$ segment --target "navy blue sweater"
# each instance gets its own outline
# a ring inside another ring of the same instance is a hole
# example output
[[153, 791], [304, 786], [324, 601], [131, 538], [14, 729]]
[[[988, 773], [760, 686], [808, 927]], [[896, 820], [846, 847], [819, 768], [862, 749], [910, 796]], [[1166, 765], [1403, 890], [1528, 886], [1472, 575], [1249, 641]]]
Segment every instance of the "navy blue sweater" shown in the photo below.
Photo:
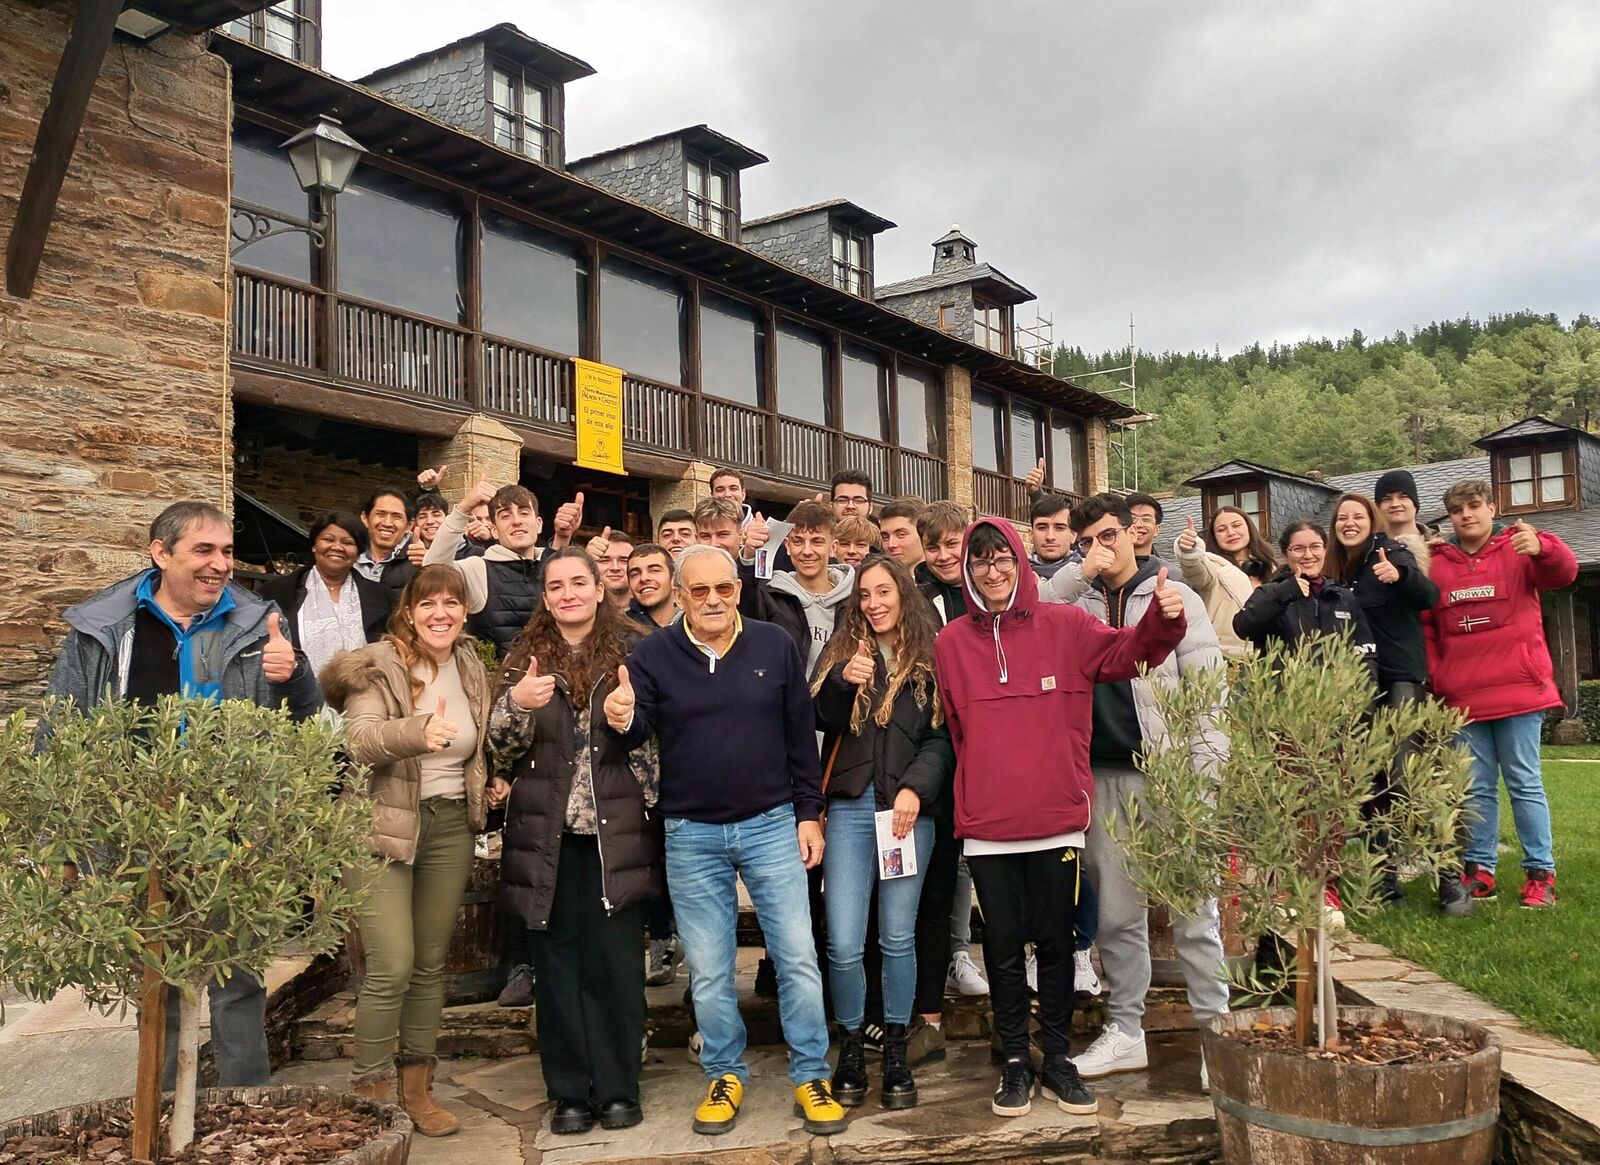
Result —
[[626, 661], [636, 698], [636, 728], [640, 717], [657, 735], [660, 753], [659, 814], [709, 823], [726, 823], [744, 820], [783, 804], [794, 804], [798, 821], [818, 821], [823, 805], [814, 711], [802, 661], [790, 637], [776, 625], [747, 619], [727, 655], [715, 662], [689, 640], [682, 619], [641, 641]]

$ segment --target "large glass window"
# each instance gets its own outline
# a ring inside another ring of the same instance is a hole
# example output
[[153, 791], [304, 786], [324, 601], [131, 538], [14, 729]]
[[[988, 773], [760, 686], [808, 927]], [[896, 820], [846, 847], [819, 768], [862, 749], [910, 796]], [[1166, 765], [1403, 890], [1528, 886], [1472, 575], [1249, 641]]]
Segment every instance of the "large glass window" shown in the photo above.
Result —
[[701, 388], [704, 393], [755, 407], [761, 404], [760, 390], [764, 368], [764, 328], [760, 315], [751, 307], [715, 293], [707, 292], [701, 295]]
[[587, 268], [581, 248], [568, 240], [493, 211], [485, 211], [482, 218], [481, 293], [483, 328], [486, 332], [567, 355], [580, 355], [587, 299]]
[[337, 276], [341, 293], [458, 324], [463, 321], [462, 268], [463, 217], [453, 197], [366, 165], [356, 169], [345, 191], [336, 200], [337, 228]]
[[688, 213], [690, 225], [725, 238], [730, 238], [734, 219], [732, 202], [733, 180], [732, 173], [703, 159], [690, 158], [687, 163], [687, 191]]
[[552, 103], [550, 88], [541, 81], [519, 69], [497, 66], [491, 71], [490, 130], [494, 143], [542, 162], [553, 160], [556, 133], [551, 112]]
[[623, 260], [607, 259], [603, 264], [601, 280], [601, 344], [603, 361], [646, 378], [677, 386], [683, 385], [684, 343], [687, 298], [682, 287], [669, 276]]
[[229, 21], [222, 30], [226, 33], [251, 42], [273, 53], [291, 59], [310, 60], [307, 17], [299, 11], [295, 0], [283, 0], [261, 11]]
[[887, 369], [883, 360], [874, 352], [846, 344], [842, 361], [843, 374], [842, 393], [843, 410], [842, 427], [846, 432], [878, 441], [886, 441], [886, 401]]
[[[246, 123], [235, 125], [232, 150], [232, 197], [235, 202], [247, 203], [303, 222], [310, 220], [310, 197], [302, 190], [280, 145], [286, 135]], [[309, 235], [293, 232], [253, 243], [240, 255], [239, 266], [305, 282], [312, 281], [312, 251]]]
[[1055, 490], [1080, 494], [1084, 492], [1082, 474], [1083, 470], [1082, 431], [1079, 425], [1055, 416], [1051, 426], [1051, 483]]
[[897, 372], [899, 444], [904, 449], [942, 457], [944, 424], [942, 392], [936, 371], [900, 361]]
[[1572, 477], [1568, 469], [1568, 452], [1559, 448], [1551, 450], [1517, 450], [1502, 455], [1500, 466], [1502, 481], [1500, 506], [1507, 509], [1558, 508], [1571, 505], [1573, 500]]
[[1013, 402], [1012, 414], [1012, 473], [1020, 478], [1036, 466], [1039, 459], [1045, 457], [1045, 426], [1043, 413], [1028, 406]]
[[871, 292], [870, 252], [868, 239], [863, 235], [838, 226], [832, 229], [832, 259], [833, 281], [835, 285], [853, 294], [864, 296]]
[[1214, 515], [1221, 508], [1231, 506], [1246, 512], [1251, 521], [1262, 534], [1270, 537], [1270, 524], [1266, 501], [1266, 492], [1261, 482], [1246, 482], [1230, 486], [1215, 487], [1207, 492], [1208, 514]]
[[973, 464], [976, 469], [1004, 473], [1004, 445], [1003, 412], [999, 398], [994, 393], [974, 388], [972, 395], [972, 436]]
[[829, 347], [824, 335], [787, 321], [780, 321], [778, 327], [778, 411], [786, 416], [820, 425], [827, 425]]
[[1010, 311], [1006, 308], [974, 301], [974, 343], [1000, 355], [1010, 355], [1012, 350], [1009, 321]]

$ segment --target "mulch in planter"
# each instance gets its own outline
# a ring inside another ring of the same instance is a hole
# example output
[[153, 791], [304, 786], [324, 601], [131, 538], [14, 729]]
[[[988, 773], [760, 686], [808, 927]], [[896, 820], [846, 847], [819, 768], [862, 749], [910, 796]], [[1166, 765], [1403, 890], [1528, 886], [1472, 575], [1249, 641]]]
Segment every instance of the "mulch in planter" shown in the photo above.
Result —
[[[1337, 1038], [1325, 1047], [1299, 1048], [1295, 1043], [1293, 1025], [1258, 1022], [1249, 1029], [1227, 1033], [1229, 1038], [1269, 1051], [1349, 1064], [1381, 1065], [1437, 1062], [1464, 1059], [1481, 1048], [1482, 1044], [1473, 1039], [1413, 1034], [1397, 1016], [1380, 1023], [1340, 1021]], [[6, 1160], [0, 1155], [0, 1165]]]
[[[252, 1104], [237, 1102], [200, 1106], [196, 1112], [194, 1141], [181, 1155], [161, 1155], [160, 1165], [224, 1165], [322, 1165], [364, 1145], [381, 1134], [385, 1126], [376, 1115], [354, 1111], [332, 1099], [320, 1101]], [[131, 1162], [131, 1114], [126, 1108], [113, 1111], [93, 1127], [61, 1130], [55, 1135], [13, 1138], [0, 1145], [0, 1165], [83, 1162], [108, 1163]], [[162, 1141], [166, 1139], [167, 1121], [163, 1119]]]

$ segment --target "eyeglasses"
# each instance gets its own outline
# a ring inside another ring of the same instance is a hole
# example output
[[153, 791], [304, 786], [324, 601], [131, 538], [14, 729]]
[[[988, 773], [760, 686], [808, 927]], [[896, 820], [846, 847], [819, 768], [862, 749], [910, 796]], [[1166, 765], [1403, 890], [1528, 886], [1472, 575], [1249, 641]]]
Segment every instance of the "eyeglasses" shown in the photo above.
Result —
[[695, 604], [705, 603], [713, 590], [719, 599], [732, 599], [738, 588], [738, 582], [722, 582], [714, 585], [699, 584], [685, 588], [687, 594]]
[[996, 573], [1004, 575], [1013, 572], [1016, 568], [1018, 559], [1013, 556], [997, 556], [989, 559], [973, 559], [970, 564], [972, 572], [975, 576]]
[[1114, 526], [1106, 529], [1091, 537], [1080, 538], [1072, 545], [1079, 554], [1085, 554], [1095, 542], [1108, 548], [1114, 546], [1124, 527]]
[[867, 505], [869, 502], [869, 498], [864, 496], [836, 495], [832, 499], [833, 504], [862, 505]]

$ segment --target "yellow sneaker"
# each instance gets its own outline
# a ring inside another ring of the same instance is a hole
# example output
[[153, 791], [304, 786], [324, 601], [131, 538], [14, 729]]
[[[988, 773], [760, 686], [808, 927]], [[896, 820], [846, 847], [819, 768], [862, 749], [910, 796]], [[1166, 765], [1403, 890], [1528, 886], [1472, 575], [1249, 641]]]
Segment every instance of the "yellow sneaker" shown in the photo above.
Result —
[[705, 1099], [695, 1111], [692, 1128], [696, 1133], [707, 1135], [719, 1135], [730, 1131], [734, 1126], [742, 1101], [744, 1086], [735, 1074], [728, 1073], [711, 1082]]
[[804, 1130], [814, 1135], [828, 1135], [844, 1131], [846, 1127], [845, 1111], [832, 1094], [830, 1083], [826, 1078], [820, 1078], [797, 1087], [795, 1091], [795, 1115], [802, 1117]]

